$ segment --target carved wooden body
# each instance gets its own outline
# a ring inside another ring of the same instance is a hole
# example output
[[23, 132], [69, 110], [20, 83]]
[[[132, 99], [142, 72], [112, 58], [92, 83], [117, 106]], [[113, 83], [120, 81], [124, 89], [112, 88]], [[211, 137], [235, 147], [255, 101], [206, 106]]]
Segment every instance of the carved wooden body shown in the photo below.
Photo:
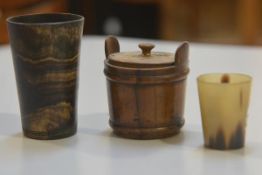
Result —
[[131, 64], [126, 65], [118, 64], [109, 58], [114, 53], [119, 53], [119, 44], [115, 37], [107, 37], [105, 44], [106, 56], [104, 72], [107, 78], [107, 86], [110, 118], [109, 122], [115, 134], [123, 137], [137, 139], [153, 139], [167, 137], [176, 134], [184, 124], [184, 119], [183, 115], [184, 111], [184, 105], [186, 81], [186, 77], [189, 71], [188, 64], [188, 44], [186, 43], [182, 44], [178, 49], [175, 55], [175, 61], [167, 65], [161, 64], [153, 65], [145, 65], [136, 67]]

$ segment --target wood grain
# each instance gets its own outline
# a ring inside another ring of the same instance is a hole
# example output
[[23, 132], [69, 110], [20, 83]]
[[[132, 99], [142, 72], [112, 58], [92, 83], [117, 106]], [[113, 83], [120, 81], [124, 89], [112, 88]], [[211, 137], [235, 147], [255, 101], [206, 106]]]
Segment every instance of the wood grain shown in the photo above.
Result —
[[[184, 65], [188, 65], [188, 44], [181, 46], [176, 55], [180, 55], [175, 65], [175, 58], [172, 65], [160, 67], [148, 67], [144, 68], [140, 67], [135, 68], [131, 67], [115, 65], [108, 59], [105, 60], [105, 69], [104, 71], [107, 78], [107, 84], [108, 98], [110, 118], [109, 122], [115, 134], [122, 137], [137, 139], [154, 139], [168, 137], [178, 133], [180, 129], [184, 124], [184, 110], [186, 79], [189, 69]], [[106, 57], [111, 58], [112, 54], [108, 56], [106, 51]], [[105, 43], [109, 43], [107, 39]]]

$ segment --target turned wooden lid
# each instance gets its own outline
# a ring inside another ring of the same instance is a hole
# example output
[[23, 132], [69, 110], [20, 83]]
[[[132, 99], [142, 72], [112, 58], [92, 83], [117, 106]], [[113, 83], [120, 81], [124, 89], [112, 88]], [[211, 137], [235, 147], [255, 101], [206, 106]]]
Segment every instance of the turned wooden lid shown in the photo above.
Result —
[[166, 66], [174, 64], [174, 55], [173, 53], [163, 52], [151, 52], [151, 50], [155, 47], [153, 44], [149, 43], [142, 43], [137, 46], [141, 49], [141, 51], [131, 52], [122, 52], [114, 53], [109, 55], [108, 58], [112, 64], [130, 67], [157, 67]]
[[109, 65], [116, 66], [120, 66], [130, 68], [151, 68], [168, 67], [172, 66], [176, 67], [177, 70], [184, 71], [188, 72], [189, 68], [188, 67], [188, 56], [189, 44], [186, 42], [182, 43], [177, 49], [175, 53], [163, 52], [154, 52], [151, 50], [155, 47], [153, 44], [149, 43], [142, 43], [137, 46], [141, 49], [141, 51], [131, 52], [120, 52], [120, 48], [118, 40], [113, 36], [109, 36], [105, 41], [105, 47], [106, 61]]

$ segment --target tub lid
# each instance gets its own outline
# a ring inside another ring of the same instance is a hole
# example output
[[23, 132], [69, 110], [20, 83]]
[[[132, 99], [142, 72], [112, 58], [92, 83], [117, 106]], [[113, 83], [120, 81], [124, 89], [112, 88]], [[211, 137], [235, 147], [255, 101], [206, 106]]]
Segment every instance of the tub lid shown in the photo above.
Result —
[[118, 65], [126, 67], [162, 67], [172, 65], [174, 65], [175, 57], [173, 53], [163, 52], [151, 52], [151, 50], [155, 47], [153, 44], [149, 43], [142, 43], [137, 46], [141, 49], [141, 51], [133, 52], [121, 52], [113, 53], [108, 56], [109, 60], [109, 62], [115, 65]]

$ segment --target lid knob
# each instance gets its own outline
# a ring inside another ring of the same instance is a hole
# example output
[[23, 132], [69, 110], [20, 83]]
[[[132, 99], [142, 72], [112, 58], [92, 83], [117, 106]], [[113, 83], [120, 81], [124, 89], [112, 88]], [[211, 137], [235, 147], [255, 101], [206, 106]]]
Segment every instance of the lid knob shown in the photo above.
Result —
[[156, 46], [154, 44], [148, 43], [141, 43], [138, 45], [141, 50], [142, 50], [143, 56], [150, 56], [151, 54], [151, 50]]

